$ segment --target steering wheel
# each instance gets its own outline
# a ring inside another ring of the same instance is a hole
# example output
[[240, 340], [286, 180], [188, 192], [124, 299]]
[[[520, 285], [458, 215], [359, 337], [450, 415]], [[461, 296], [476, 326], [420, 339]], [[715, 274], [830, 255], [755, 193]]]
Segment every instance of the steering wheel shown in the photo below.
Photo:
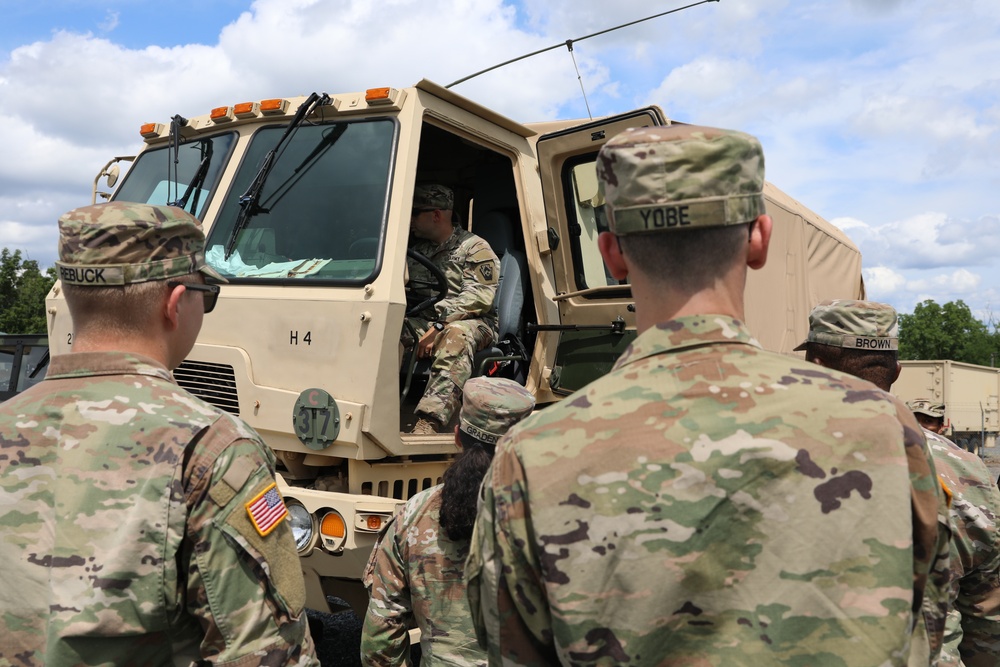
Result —
[[[430, 271], [435, 281], [416, 280], [412, 278], [408, 281], [406, 288], [407, 294], [407, 308], [405, 312], [405, 317], [412, 317], [442, 300], [447, 296], [448, 288], [447, 280], [443, 272], [424, 255], [412, 249], [407, 249], [407, 257], [412, 259]], [[410, 305], [416, 298], [415, 289], [428, 286], [433, 287], [436, 293], [417, 303]]]

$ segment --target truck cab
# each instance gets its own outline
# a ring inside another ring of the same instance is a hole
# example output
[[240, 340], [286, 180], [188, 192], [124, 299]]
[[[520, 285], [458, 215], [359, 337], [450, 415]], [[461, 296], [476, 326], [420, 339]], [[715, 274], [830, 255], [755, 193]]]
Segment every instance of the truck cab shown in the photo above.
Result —
[[[278, 458], [279, 486], [288, 506], [307, 584], [308, 606], [324, 610], [333, 595], [362, 610], [368, 599], [358, 580], [378, 533], [400, 502], [437, 483], [457, 451], [452, 434], [412, 435], [405, 432], [421, 393], [421, 369], [399, 342], [414, 290], [408, 288], [408, 241], [414, 185], [439, 182], [454, 189], [459, 223], [488, 241], [502, 261], [496, 304], [501, 324], [500, 343], [477, 360], [475, 372], [501, 374], [517, 379], [536, 395], [539, 407], [560, 399], [608, 371], [636, 334], [630, 288], [607, 274], [597, 248], [597, 236], [606, 226], [594, 162], [603, 142], [629, 127], [670, 123], [659, 108], [649, 107], [595, 120], [521, 124], [425, 79], [409, 89], [375, 88], [363, 92], [239, 102], [193, 118], [142, 126], [144, 145], [110, 199], [182, 206], [204, 222], [207, 261], [229, 279], [189, 358], [174, 372], [179, 384], [219, 408], [238, 415], [256, 429]], [[844, 235], [769, 184], [766, 197], [775, 217], [774, 265], [750, 279], [747, 320], [767, 348], [789, 351], [806, 335], [808, 310], [821, 299], [863, 297], [859, 252]], [[47, 301], [53, 353], [68, 351], [72, 338], [71, 323], [57, 283]]]

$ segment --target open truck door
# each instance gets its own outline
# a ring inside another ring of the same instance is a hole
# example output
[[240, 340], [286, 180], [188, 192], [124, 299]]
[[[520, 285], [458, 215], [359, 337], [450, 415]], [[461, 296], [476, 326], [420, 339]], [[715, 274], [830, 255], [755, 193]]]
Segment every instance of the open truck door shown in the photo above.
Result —
[[[603, 193], [599, 187], [594, 164], [598, 150], [609, 138], [629, 127], [667, 123], [658, 107], [650, 108], [541, 136], [538, 141], [538, 155], [554, 270], [562, 325], [553, 328], [560, 336], [550, 382], [554, 393], [567, 394], [609, 371], [615, 360], [635, 336], [635, 321], [629, 286], [614, 280], [606, 272], [597, 247], [597, 234], [607, 229], [603, 208]], [[768, 182], [763, 189], [767, 212], [774, 222], [768, 261], [762, 269], [748, 272], [745, 302], [745, 322], [764, 348], [790, 354], [808, 333], [808, 315], [812, 307], [826, 299], [864, 299], [860, 251], [842, 231]]]
[[610, 371], [616, 360], [636, 336], [634, 308], [630, 285], [615, 279], [608, 273], [598, 250], [597, 236], [608, 228], [603, 209], [604, 199], [596, 174], [597, 153], [606, 141], [628, 128], [668, 124], [659, 107], [649, 107], [541, 135], [536, 142], [548, 234], [540, 243], [547, 244], [552, 258], [560, 325], [538, 325], [539, 334], [557, 337], [555, 362], [549, 378], [550, 389], [557, 395], [569, 394]]

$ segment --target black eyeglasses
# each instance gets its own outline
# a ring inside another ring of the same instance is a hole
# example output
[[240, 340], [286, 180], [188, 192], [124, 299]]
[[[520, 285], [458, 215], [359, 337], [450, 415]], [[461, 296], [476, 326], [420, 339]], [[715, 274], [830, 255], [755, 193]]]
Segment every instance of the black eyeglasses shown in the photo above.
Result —
[[176, 281], [167, 281], [168, 287], [174, 288], [178, 286], [184, 286], [186, 289], [202, 293], [204, 301], [204, 313], [211, 313], [217, 302], [220, 291], [220, 285], [214, 284], [205, 284]]

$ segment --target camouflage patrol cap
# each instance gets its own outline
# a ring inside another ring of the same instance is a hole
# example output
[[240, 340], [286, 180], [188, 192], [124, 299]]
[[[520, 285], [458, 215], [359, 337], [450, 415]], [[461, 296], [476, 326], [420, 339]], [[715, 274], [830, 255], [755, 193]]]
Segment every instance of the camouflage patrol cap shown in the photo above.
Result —
[[741, 132], [691, 125], [671, 125], [629, 129], [613, 137], [600, 150], [597, 163], [598, 176], [603, 184], [611, 229], [616, 235], [623, 235], [750, 223], [765, 212], [763, 193], [764, 177], [764, 158], [762, 148], [757, 139]]
[[436, 184], [416, 185], [413, 201], [413, 208], [454, 210], [454, 194], [452, 190], [444, 185]]
[[898, 336], [897, 313], [890, 305], [876, 302], [853, 300], [826, 300], [814, 307], [809, 316], [809, 330], [806, 340], [793, 350], [804, 350], [809, 343], [818, 343], [838, 347], [863, 350], [890, 351], [898, 350]]
[[198, 220], [180, 208], [121, 202], [110, 202], [73, 209], [59, 218], [60, 242], [58, 268], [60, 278], [64, 283], [88, 286], [108, 286], [167, 279], [186, 275], [198, 271], [217, 282], [227, 281], [206, 263], [204, 254], [205, 236]]
[[921, 398], [906, 402], [907, 407], [914, 413], [920, 413], [936, 419], [943, 419], [945, 415], [945, 405], [942, 403], [936, 403], [929, 399]]
[[504, 378], [475, 377], [468, 380], [465, 384], [463, 392], [463, 403], [460, 415], [460, 430], [475, 439], [487, 444], [495, 444], [515, 424], [530, 414], [534, 407], [535, 400], [531, 393], [518, 383]]

